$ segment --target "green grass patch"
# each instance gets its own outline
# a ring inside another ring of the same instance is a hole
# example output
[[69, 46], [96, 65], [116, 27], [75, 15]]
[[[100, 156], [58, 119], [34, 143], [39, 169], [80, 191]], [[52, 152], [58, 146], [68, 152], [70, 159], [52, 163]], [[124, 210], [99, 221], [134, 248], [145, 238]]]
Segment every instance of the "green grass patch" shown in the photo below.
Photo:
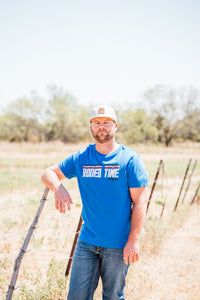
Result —
[[41, 175], [42, 171], [37, 169], [27, 168], [10, 168], [8, 169], [0, 169], [0, 190], [3, 191], [11, 190], [21, 188], [21, 187], [25, 187], [25, 188], [38, 186], [41, 182]]
[[8, 168], [12, 167], [19, 168], [46, 168], [58, 162], [61, 158], [56, 156], [57, 157], [45, 157], [41, 158], [39, 155], [39, 157], [35, 156], [37, 157], [0, 157], [0, 167], [3, 168], [8, 167]]
[[[1, 237], [7, 237], [2, 240], [2, 245], [0, 251], [0, 294], [7, 290], [12, 272], [14, 263], [14, 258], [16, 258], [19, 250], [23, 243], [29, 228], [37, 211], [44, 188], [41, 179], [41, 175], [44, 169], [64, 159], [75, 148], [66, 149], [66, 154], [58, 148], [54, 147], [51, 150], [48, 144], [43, 152], [35, 151], [38, 147], [30, 145], [22, 152], [20, 147], [15, 145], [18, 149], [12, 148], [7, 154], [7, 151], [1, 152], [0, 163], [0, 190], [3, 195], [1, 202], [0, 219]], [[67, 295], [67, 288], [64, 275], [66, 265], [66, 261], [61, 260], [58, 253], [65, 251], [68, 258], [81, 209], [81, 202], [76, 179], [64, 180], [64, 185], [69, 191], [74, 202], [73, 209], [69, 212], [67, 211], [65, 216], [61, 216], [55, 209], [53, 195], [50, 193], [39, 221], [38, 226], [32, 238], [28, 249], [32, 250], [36, 250], [33, 255], [40, 256], [37, 265], [33, 264], [34, 260], [34, 256], [20, 269], [20, 275], [17, 282], [18, 289], [14, 292], [13, 299], [16, 300], [44, 299], [48, 300], [52, 299], [56, 300], [66, 299]], [[183, 224], [187, 219], [189, 206], [179, 204], [177, 212], [173, 213], [173, 208], [178, 195], [183, 177], [189, 160], [183, 155], [187, 149], [183, 149], [178, 153], [169, 149], [168, 150], [154, 147], [152, 150], [149, 146], [143, 148], [144, 158], [144, 162], [149, 175], [150, 189], [153, 183], [154, 179], [161, 158], [165, 162], [164, 175], [164, 189], [162, 194], [162, 168], [152, 198], [149, 212], [145, 222], [143, 233], [141, 237], [141, 250], [150, 255], [155, 254], [159, 251], [160, 247], [167, 237]], [[193, 195], [197, 187], [199, 181], [200, 169], [200, 162], [198, 162], [190, 188], [191, 194]], [[164, 199], [163, 194], [167, 193], [166, 205], [162, 219], [160, 216]], [[193, 165], [193, 160], [192, 163], [188, 175], [191, 172]], [[199, 234], [194, 239], [200, 241]], [[196, 153], [190, 156], [196, 158]], [[9, 237], [16, 234], [16, 238]], [[166, 151], [170, 152], [168, 157]], [[57, 258], [51, 260], [52, 256]], [[140, 153], [140, 147], [137, 152]], [[44, 260], [49, 257], [50, 259]]]
[[41, 284], [40, 276], [36, 277], [32, 275], [27, 273], [26, 275], [31, 282], [31, 286], [33, 286], [33, 281], [35, 286], [34, 288], [30, 288], [28, 284], [24, 283], [21, 286], [19, 295], [14, 297], [14, 300], [33, 300], [40, 299], [47, 300], [52, 299], [57, 300], [62, 299], [66, 299], [67, 295], [66, 283], [64, 274], [65, 270], [65, 263], [61, 262], [59, 262], [53, 258], [52, 258], [47, 271], [47, 279], [45, 283]]

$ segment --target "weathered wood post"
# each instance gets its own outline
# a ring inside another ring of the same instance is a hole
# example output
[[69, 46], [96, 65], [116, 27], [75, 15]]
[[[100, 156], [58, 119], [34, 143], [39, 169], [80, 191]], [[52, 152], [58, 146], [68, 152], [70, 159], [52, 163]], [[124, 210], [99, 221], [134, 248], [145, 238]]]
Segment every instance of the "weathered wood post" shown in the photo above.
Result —
[[188, 191], [190, 186], [192, 176], [196, 167], [197, 163], [197, 159], [196, 159], [193, 166], [191, 173], [189, 177], [188, 183], [186, 188], [184, 196], [182, 200], [182, 204], [183, 204]]
[[26, 237], [24, 241], [23, 245], [15, 261], [15, 263], [12, 276], [8, 289], [7, 293], [6, 300], [11, 300], [17, 279], [21, 263], [24, 255], [28, 246], [30, 240], [35, 229], [42, 211], [48, 194], [49, 190], [48, 188], [45, 188], [44, 192], [41, 199], [39, 207], [35, 216], [33, 222], [30, 227]]
[[162, 205], [162, 211], [161, 209], [160, 219], [163, 215], [166, 203], [166, 197], [165, 195], [164, 201]]
[[69, 275], [71, 267], [72, 262], [75, 249], [78, 239], [82, 225], [83, 222], [82, 217], [82, 213], [80, 216], [78, 225], [76, 231], [74, 238], [73, 244], [71, 250], [70, 255], [67, 266], [65, 273], [66, 278]]
[[200, 181], [198, 185], [198, 186], [195, 192], [195, 195], [194, 195], [190, 204], [192, 205], [195, 201], [196, 196], [197, 197], [199, 189], [200, 189]]
[[177, 200], [175, 204], [174, 211], [176, 211], [178, 205], [181, 195], [185, 181], [186, 178], [189, 170], [192, 159], [189, 159], [189, 161], [184, 175], [181, 187], [179, 193]]
[[160, 170], [163, 164], [163, 160], [160, 160], [157, 170], [154, 180], [150, 194], [148, 201], [146, 214], [148, 213], [149, 207], [153, 193], [156, 185]]

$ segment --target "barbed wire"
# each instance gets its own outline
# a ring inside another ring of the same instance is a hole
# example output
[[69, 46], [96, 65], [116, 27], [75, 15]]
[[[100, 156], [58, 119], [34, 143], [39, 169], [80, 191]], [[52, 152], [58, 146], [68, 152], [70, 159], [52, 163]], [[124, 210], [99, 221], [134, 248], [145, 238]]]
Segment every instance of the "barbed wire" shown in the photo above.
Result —
[[17, 236], [28, 232], [28, 230], [23, 230], [25, 231], [21, 231], [17, 233], [14, 233], [8, 236], [5, 236], [1, 237], [0, 235], [0, 240], [3, 240], [15, 237]]
[[[0, 211], [5, 210], [13, 209], [22, 207], [26, 207], [38, 205], [38, 203], [41, 201], [34, 201], [33, 203], [29, 203], [23, 204], [23, 203], [18, 205], [5, 207], [1, 207], [0, 210]], [[45, 200], [47, 201], [50, 199], [48, 198]]]
[[14, 206], [8, 207], [6, 207], [0, 208], [0, 211], [5, 210], [7, 210], [21, 207], [25, 207], [28, 206], [26, 207], [30, 206], [35, 205], [35, 203], [33, 204], [34, 203], [31, 203], [27, 204], [22, 204]]
[[[163, 197], [164, 180], [165, 174], [163, 172], [165, 171], [162, 171], [162, 176], [161, 180], [159, 177], [157, 180], [154, 180], [149, 182], [149, 186], [153, 185], [155, 183], [161, 182], [161, 194], [163, 199], [164, 195]], [[0, 240], [3, 240], [12, 238], [22, 234], [27, 233], [29, 228], [22, 231], [3, 236], [0, 236]], [[38, 202], [34, 202], [36, 203], [26, 204], [17, 205], [12, 207], [4, 207], [0, 209], [1, 210], [8, 210], [23, 207], [34, 205], [37, 203], [38, 205]], [[49, 222], [45, 222], [44, 224], [40, 224], [40, 225], [36, 227], [38, 229], [44, 227], [48, 224], [52, 222], [50, 219]], [[181, 178], [179, 179], [183, 178], [180, 176], [179, 177], [175, 179], [174, 183], [178, 183], [178, 179]], [[164, 168], [167, 164], [166, 163], [162, 163], [162, 167]], [[185, 161], [184, 164], [186, 164]], [[64, 217], [63, 215], [62, 217]]]
[[[14, 291], [18, 290], [22, 285], [23, 284], [16, 286], [18, 287], [13, 288]], [[7, 294], [7, 290], [6, 292], [2, 292], [1, 291], [0, 296], [5, 296]]]
[[[28, 232], [28, 231], [30, 227], [30, 226], [26, 229], [22, 230], [22, 231], [10, 234], [11, 235], [0, 236], [0, 240], [2, 240], [12, 238], [16, 236], [21, 235]], [[48, 225], [52, 223], [52, 220], [48, 220], [50, 221], [41, 224], [35, 227], [35, 231], [37, 228], [37, 230], [41, 228], [43, 228]], [[62, 216], [58, 216], [62, 218], [59, 219], [64, 219], [68, 217], [64, 215], [60, 215]]]
[[[33, 204], [32, 203], [30, 204], [23, 204], [15, 206], [7, 207], [0, 208], [0, 211], [13, 209], [22, 207], [26, 207], [38, 204], [38, 202], [37, 202]], [[153, 184], [161, 181], [161, 179], [157, 179], [159, 180], [155, 180], [149, 181], [148, 186], [154, 185]], [[181, 181], [182, 177], [180, 176], [174, 177], [175, 179], [172, 180], [176, 180], [177, 184], [178, 183], [178, 179], [180, 179]], [[199, 172], [196, 172], [196, 176], [197, 174], [200, 175], [200, 169]], [[191, 174], [190, 172], [189, 176]], [[198, 181], [198, 179], [195, 180]]]
[[[17, 237], [17, 236], [22, 235], [28, 232], [29, 228], [28, 226], [28, 228], [23, 230], [19, 232], [15, 232], [11, 234], [2, 236], [0, 236], [0, 241], [5, 240]], [[164, 195], [163, 191], [164, 187], [164, 182], [162, 178], [162, 181], [160, 180], [153, 181], [151, 184], [155, 183], [160, 182], [162, 183], [160, 188], [161, 192], [161, 198], [164, 199]], [[52, 223], [52, 220], [49, 220], [49, 221], [42, 224], [36, 227], [35, 226], [35, 230], [41, 229], [48, 225]], [[68, 218], [65, 216], [61, 216], [63, 215], [59, 216], [59, 217], [64, 218]]]
[[[38, 201], [33, 202], [35, 203], [24, 204], [20, 204], [15, 206], [6, 207], [2, 207], [1, 206], [0, 211], [12, 209], [23, 207], [26, 207], [38, 204]], [[165, 163], [167, 162], [162, 163], [165, 167], [167, 166], [174, 165], [172, 166], [177, 165], [185, 165], [187, 164], [187, 160], [186, 162], [179, 162]], [[70, 181], [72, 185], [77, 185], [77, 184], [76, 180], [72, 180], [74, 179], [70, 180], [69, 181], [69, 182], [65, 184], [70, 184]], [[147, 169], [147, 173], [148, 172], [152, 170], [155, 170], [157, 167], [158, 166], [154, 166], [152, 167]], [[153, 184], [155, 182], [155, 183], [160, 180], [158, 179], [157, 181], [149, 181], [149, 185]], [[200, 174], [200, 169], [198, 170], [196, 170], [195, 173]], [[180, 175], [178, 176], [176, 176], [177, 179], [179, 176], [181, 180], [182, 177]], [[74, 187], [77, 188], [77, 187], [78, 186]], [[45, 199], [48, 200], [50, 199]], [[74, 182], [71, 182], [72, 181]]]
[[[152, 185], [159, 182], [161, 184], [161, 188], [160, 186], [159, 189], [161, 193], [161, 198], [164, 199], [164, 189], [166, 182], [166, 177], [165, 170], [166, 166], [177, 165], [187, 165], [188, 162], [178, 162], [174, 163], [162, 163], [161, 176], [161, 177], [156, 180], [150, 181], [148, 185]], [[55, 241], [51, 241], [51, 242], [44, 243], [36, 246], [31, 249], [25, 251], [25, 254], [31, 254], [36, 252], [40, 249], [51, 245], [55, 243]], [[6, 207], [0, 208], [0, 211], [13, 209], [22, 207], [26, 207], [38, 204], [39, 200], [38, 202], [26, 204], [16, 205], [17, 206]], [[28, 232], [28, 229], [25, 230], [0, 237], [1, 241], [3, 238], [3, 240], [18, 236]], [[39, 225], [35, 227], [35, 231], [33, 236], [37, 241], [38, 235], [38, 229], [43, 228], [50, 223], [52, 223], [52, 220], [49, 220], [49, 221]], [[182, 176], [177, 176], [173, 179], [174, 181], [177, 180], [182, 179]], [[147, 169], [148, 172], [156, 169], [156, 167], [152, 167]], [[16, 290], [24, 284], [24, 280], [21, 284], [14, 289], [15, 290]], [[71, 187], [76, 184], [76, 189], [77, 187], [77, 182], [73, 181]], [[70, 257], [62, 259], [62, 261], [66, 261]], [[198, 170], [194, 173], [199, 174], [200, 174], [200, 170]], [[0, 295], [4, 295], [7, 293], [5, 292], [4, 292], [0, 294]], [[58, 216], [61, 217], [65, 218], [65, 216], [63, 215]], [[77, 234], [80, 232], [76, 233]], [[61, 238], [60, 236], [59, 239]]]
[[[49, 246], [56, 243], [54, 242], [56, 241], [52, 241], [50, 242], [44, 243], [34, 247], [35, 248], [29, 249], [31, 250], [27, 250], [23, 253], [26, 254], [33, 253], [35, 252], [40, 248]], [[10, 262], [16, 259], [18, 252], [14, 255], [13, 253], [11, 257], [7, 256], [9, 257], [6, 257], [6, 261]]]

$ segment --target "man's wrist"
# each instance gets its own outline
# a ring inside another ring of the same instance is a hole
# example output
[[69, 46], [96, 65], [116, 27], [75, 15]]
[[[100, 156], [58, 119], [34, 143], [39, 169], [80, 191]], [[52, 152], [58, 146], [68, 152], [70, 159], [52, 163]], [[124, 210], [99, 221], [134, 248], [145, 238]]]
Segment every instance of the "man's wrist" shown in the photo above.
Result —
[[58, 191], [62, 184], [60, 181], [59, 183], [55, 184], [52, 189], [53, 189], [54, 194], [57, 190]]
[[134, 235], [129, 235], [128, 240], [128, 242], [134, 243], [138, 243], [139, 239], [140, 238]]

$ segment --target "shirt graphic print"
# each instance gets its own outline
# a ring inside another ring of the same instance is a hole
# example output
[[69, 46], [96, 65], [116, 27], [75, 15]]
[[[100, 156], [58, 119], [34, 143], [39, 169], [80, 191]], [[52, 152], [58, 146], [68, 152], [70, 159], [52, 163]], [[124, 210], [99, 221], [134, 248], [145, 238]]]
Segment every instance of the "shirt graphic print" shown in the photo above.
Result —
[[[111, 180], [115, 180], [118, 179], [119, 175], [119, 170], [120, 166], [118, 165], [114, 165], [110, 164], [112, 165], [105, 165], [104, 170], [101, 165], [84, 165], [83, 168], [83, 173], [82, 177], [95, 178], [103, 178], [101, 177], [107, 178]], [[103, 173], [102, 171], [103, 169]]]

